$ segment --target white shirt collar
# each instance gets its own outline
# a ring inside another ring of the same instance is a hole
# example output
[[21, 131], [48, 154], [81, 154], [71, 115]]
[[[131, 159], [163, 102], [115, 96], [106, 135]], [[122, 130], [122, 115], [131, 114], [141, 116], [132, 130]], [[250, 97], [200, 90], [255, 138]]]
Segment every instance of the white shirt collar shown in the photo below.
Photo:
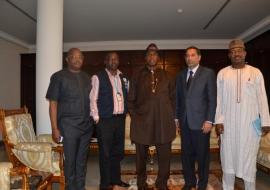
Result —
[[192, 69], [189, 69], [188, 67], [188, 75], [191, 70], [193, 73], [193, 77], [194, 75], [198, 69], [199, 67], [199, 63], [197, 66]]

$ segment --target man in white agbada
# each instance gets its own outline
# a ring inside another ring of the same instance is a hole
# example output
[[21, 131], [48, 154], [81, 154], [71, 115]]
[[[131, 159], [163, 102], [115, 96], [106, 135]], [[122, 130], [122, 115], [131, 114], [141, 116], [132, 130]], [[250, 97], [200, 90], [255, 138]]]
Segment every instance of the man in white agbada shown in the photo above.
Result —
[[[224, 68], [219, 71], [217, 78], [217, 93], [216, 128], [221, 140], [221, 161], [223, 173], [223, 190], [233, 190], [234, 186], [235, 176], [244, 179], [245, 190], [255, 190], [256, 168], [256, 159], [261, 135], [260, 130], [256, 131], [255, 127], [262, 126], [262, 135], [265, 135], [269, 131], [270, 122], [269, 111], [263, 76], [260, 70], [245, 63], [246, 52], [244, 44], [242, 40], [232, 40], [229, 45], [229, 55], [232, 65]], [[256, 119], [261, 120], [261, 125], [255, 123]]]

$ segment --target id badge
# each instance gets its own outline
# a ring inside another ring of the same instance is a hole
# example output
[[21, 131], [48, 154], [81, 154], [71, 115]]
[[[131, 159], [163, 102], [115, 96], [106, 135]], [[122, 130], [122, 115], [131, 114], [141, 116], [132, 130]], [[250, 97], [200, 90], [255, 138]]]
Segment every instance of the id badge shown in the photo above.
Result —
[[118, 92], [116, 95], [117, 101], [120, 102], [122, 101], [122, 95]]

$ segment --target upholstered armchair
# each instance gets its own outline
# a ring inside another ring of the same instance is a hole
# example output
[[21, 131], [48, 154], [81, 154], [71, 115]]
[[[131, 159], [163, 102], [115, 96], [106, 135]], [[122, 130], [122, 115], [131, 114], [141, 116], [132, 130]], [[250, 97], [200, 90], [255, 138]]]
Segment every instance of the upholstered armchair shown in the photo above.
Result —
[[3, 134], [3, 139], [10, 162], [13, 164], [13, 168], [28, 168], [27, 175], [36, 175], [49, 173], [53, 174], [50, 183], [55, 182], [60, 183], [60, 189], [63, 190], [64, 188], [63, 160], [63, 155], [62, 147], [54, 143], [50, 135], [44, 135], [36, 136], [33, 127], [31, 115], [28, 113], [26, 108], [15, 110], [1, 110], [0, 125], [2, 126]]

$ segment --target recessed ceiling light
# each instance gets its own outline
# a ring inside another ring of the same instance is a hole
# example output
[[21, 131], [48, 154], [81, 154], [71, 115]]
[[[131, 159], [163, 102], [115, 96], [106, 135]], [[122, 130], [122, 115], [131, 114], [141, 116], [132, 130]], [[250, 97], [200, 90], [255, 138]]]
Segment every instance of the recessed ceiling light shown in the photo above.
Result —
[[183, 14], [183, 9], [177, 9], [177, 13], [181, 14], [182, 12]]

